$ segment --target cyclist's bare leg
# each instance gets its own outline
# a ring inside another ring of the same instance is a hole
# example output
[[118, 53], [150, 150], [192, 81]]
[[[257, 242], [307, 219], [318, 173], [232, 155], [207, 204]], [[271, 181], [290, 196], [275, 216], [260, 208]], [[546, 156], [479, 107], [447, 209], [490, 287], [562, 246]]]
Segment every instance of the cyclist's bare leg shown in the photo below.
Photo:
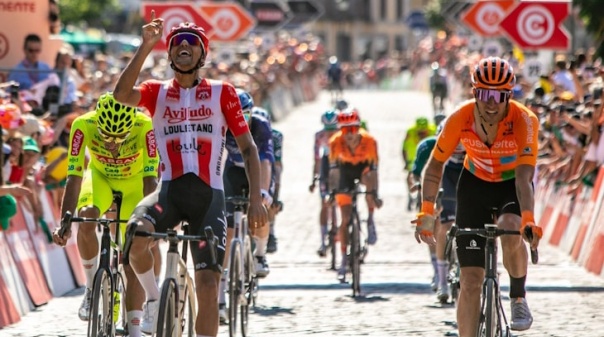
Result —
[[145, 298], [145, 292], [141, 285], [132, 268], [130, 265], [124, 265], [124, 272], [127, 284], [126, 291], [126, 298], [121, 300], [125, 301], [126, 309], [128, 313], [128, 320], [127, 325], [129, 333], [129, 336], [136, 337], [142, 336], [140, 328], [140, 321], [143, 315], [142, 311]]
[[460, 291], [457, 306], [457, 318], [459, 337], [475, 337], [480, 314], [480, 301], [481, 291], [485, 273], [484, 268], [478, 267], [462, 267], [460, 275]]
[[339, 234], [340, 246], [342, 258], [342, 263], [341, 267], [345, 270], [347, 261], [346, 260], [348, 240], [348, 224], [350, 220], [351, 216], [352, 209], [352, 205], [348, 204], [349, 205], [341, 205], [340, 207], [341, 221], [339, 229]]
[[161, 271], [162, 263], [161, 254], [158, 243], [151, 246], [151, 252], [153, 256], [154, 262], [154, 272], [156, 280], [159, 285], [159, 279]]
[[[511, 277], [519, 278], [526, 276], [528, 265], [528, 255], [526, 246], [520, 235], [505, 235], [500, 238], [502, 248], [503, 262], [504, 266]], [[516, 215], [507, 213], [500, 216], [498, 224], [498, 227], [509, 230], [519, 230], [521, 221], [520, 217]]]
[[[97, 223], [80, 223], [79, 226], [77, 236], [77, 245], [87, 280], [86, 285], [87, 289], [91, 289], [94, 276], [98, 267], [99, 244], [96, 232]], [[79, 210], [77, 214], [81, 217], [92, 218], [100, 218], [100, 210], [96, 207], [92, 206], [90, 207], [84, 207]]]
[[195, 278], [196, 296], [198, 304], [198, 313], [196, 319], [195, 329], [197, 335], [210, 336], [216, 336], [218, 333], [219, 320], [218, 309], [218, 294], [219, 282], [221, 275], [219, 272], [209, 269], [195, 271]]
[[437, 262], [438, 288], [441, 289], [442, 287], [447, 285], [447, 278], [449, 270], [448, 260], [445, 255], [446, 242], [447, 238], [447, 233], [454, 222], [450, 221], [442, 224], [438, 218], [435, 227], [434, 235], [436, 240], [435, 251]]
[[[151, 249], [153, 245], [156, 245], [152, 238], [133, 236], [132, 241], [129, 258], [129, 262], [145, 292], [147, 300], [157, 300], [159, 297], [159, 287], [155, 279], [154, 262], [154, 258]], [[137, 229], [141, 231], [155, 232], [155, 228], [148, 220], [136, 218], [130, 220], [129, 227], [134, 222], [138, 223]]]
[[323, 244], [325, 243], [325, 239], [327, 232], [327, 225], [329, 221], [328, 216], [329, 216], [331, 204], [327, 197], [321, 201], [320, 219], [321, 239], [321, 243]]

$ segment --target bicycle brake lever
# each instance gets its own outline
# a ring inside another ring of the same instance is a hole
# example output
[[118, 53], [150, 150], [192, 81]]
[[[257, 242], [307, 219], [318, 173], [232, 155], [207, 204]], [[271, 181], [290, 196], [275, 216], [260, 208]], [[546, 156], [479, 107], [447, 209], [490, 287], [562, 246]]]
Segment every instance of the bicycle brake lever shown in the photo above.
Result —
[[[524, 230], [524, 233], [529, 243], [532, 242], [533, 236], [532, 228], [530, 226], [526, 226]], [[531, 247], [530, 252], [531, 256], [531, 260], [532, 264], [537, 264], [539, 259], [537, 249], [532, 249]]]
[[58, 232], [58, 235], [62, 238], [63, 238], [65, 233], [70, 226], [71, 224], [72, 215], [70, 211], [66, 211], [61, 221], [61, 226]]
[[216, 265], [217, 264], [216, 251], [216, 238], [214, 235], [212, 228], [208, 226], [204, 228], [204, 232], [206, 237], [206, 239], [209, 245], [210, 255], [211, 255], [212, 265]]

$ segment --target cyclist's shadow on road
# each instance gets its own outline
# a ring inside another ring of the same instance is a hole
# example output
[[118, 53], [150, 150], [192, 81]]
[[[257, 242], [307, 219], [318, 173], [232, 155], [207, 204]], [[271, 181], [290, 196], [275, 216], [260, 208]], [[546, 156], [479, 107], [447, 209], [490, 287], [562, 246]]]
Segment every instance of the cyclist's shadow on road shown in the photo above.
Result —
[[267, 306], [256, 306], [255, 308], [254, 306], [252, 313], [262, 316], [272, 316], [291, 315], [295, 315], [294, 308], [287, 308], [276, 306], [269, 307]]

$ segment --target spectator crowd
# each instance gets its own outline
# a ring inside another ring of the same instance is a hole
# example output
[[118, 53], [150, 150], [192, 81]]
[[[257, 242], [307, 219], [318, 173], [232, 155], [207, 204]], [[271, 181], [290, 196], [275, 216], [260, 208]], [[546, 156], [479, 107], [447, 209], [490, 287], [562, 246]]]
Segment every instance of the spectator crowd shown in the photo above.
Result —
[[[8, 77], [8, 82], [0, 84], [0, 125], [2, 129], [2, 166], [0, 184], [0, 206], [10, 210], [15, 203], [14, 196], [41, 220], [42, 208], [36, 197], [41, 190], [49, 190], [58, 206], [65, 183], [70, 125], [76, 117], [95, 108], [97, 98], [114, 87], [117, 77], [131, 57], [130, 53], [114, 54], [97, 53], [85, 55], [77, 54], [72, 46], [66, 44], [60, 49], [51, 65], [38, 61], [45, 44], [36, 34], [30, 34], [24, 39], [22, 61], [13, 68]], [[259, 37], [250, 37], [248, 50], [237, 54], [231, 59], [222, 59], [218, 50], [210, 54], [210, 62], [202, 70], [202, 76], [226, 80], [250, 92], [258, 105], [273, 113], [278, 90], [292, 90], [293, 105], [314, 99], [320, 89], [333, 84], [328, 71], [330, 63], [338, 62], [338, 84], [344, 91], [367, 88], [387, 88], [387, 84], [406, 76], [414, 82], [413, 88], [429, 90], [424, 80], [430, 76], [418, 76], [437, 69], [448, 78], [446, 104], [449, 108], [471, 97], [467, 79], [471, 68], [483, 55], [469, 50], [465, 39], [440, 33], [421, 40], [416, 48], [403, 52], [393, 52], [375, 60], [341, 61], [327, 55], [319, 38], [310, 34], [302, 37], [281, 33], [271, 44]], [[573, 192], [581, 183], [592, 184], [595, 170], [604, 160], [604, 137], [600, 137], [604, 116], [601, 112], [604, 68], [592, 50], [556, 55], [553, 70], [532, 82], [523, 77], [523, 53], [513, 50], [502, 54], [516, 68], [517, 84], [514, 90], [514, 98], [525, 103], [538, 115], [541, 122], [539, 176], [557, 176], [561, 183], [570, 185]], [[167, 78], [172, 72], [163, 55], [158, 54], [147, 60], [139, 81], [151, 78]]]

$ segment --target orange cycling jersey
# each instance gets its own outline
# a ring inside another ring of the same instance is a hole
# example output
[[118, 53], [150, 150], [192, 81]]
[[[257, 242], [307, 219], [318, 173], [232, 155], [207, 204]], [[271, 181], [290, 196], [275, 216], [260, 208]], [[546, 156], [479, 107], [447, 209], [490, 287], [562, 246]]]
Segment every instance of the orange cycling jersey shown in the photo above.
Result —
[[350, 164], [354, 165], [359, 164], [366, 164], [373, 168], [377, 168], [378, 161], [377, 144], [376, 140], [368, 133], [360, 128], [359, 132], [361, 139], [356, 148], [352, 149], [347, 145], [342, 132], [340, 131], [333, 135], [329, 142], [330, 146], [330, 154], [329, 152], [330, 163], [338, 165], [343, 164]]
[[471, 100], [465, 103], [449, 117], [438, 139], [433, 152], [434, 159], [445, 162], [454, 151], [460, 141], [467, 151], [464, 167], [480, 179], [492, 182], [499, 182], [515, 178], [515, 168], [519, 165], [536, 165], [538, 150], [538, 130], [539, 126], [538, 119], [534, 113], [518, 102], [510, 99], [508, 114], [499, 124], [496, 139], [490, 147], [481, 140], [476, 132], [474, 113], [475, 101]]

